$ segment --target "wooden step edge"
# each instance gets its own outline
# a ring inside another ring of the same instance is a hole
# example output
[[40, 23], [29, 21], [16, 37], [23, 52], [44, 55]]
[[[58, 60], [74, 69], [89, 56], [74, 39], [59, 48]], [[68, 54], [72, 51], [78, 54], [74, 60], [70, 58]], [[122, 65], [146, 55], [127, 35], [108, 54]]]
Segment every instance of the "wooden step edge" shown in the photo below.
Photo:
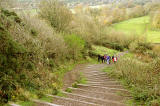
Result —
[[123, 103], [118, 102], [110, 100], [106, 100], [105, 98], [105, 100], [103, 99], [91, 97], [77, 94], [65, 92], [63, 91], [64, 94], [73, 95], [73, 96], [77, 96], [89, 99], [92, 99], [96, 101], [97, 100], [104, 102], [113, 103], [121, 105], [123, 105]]
[[102, 92], [98, 92], [86, 90], [78, 88], [69, 87], [70, 89], [83, 91], [84, 92], [88, 92], [100, 94], [103, 94], [108, 95], [106, 94], [114, 96], [120, 96], [115, 94], [115, 93], [108, 92], [106, 93]]
[[120, 84], [120, 82], [116, 81], [103, 81], [105, 82], [97, 81], [87, 81], [87, 83], [94, 83], [92, 84], [97, 83], [95, 84], [99, 83], [97, 84], [101, 83], [99, 84], [104, 84], [107, 83], [105, 84], [109, 83], [113, 83]]
[[53, 95], [49, 95], [48, 93], [47, 97], [48, 96], [59, 99], [68, 100], [70, 101], [82, 103], [95, 106], [98, 106], [98, 104], [88, 102], [76, 100], [74, 99], [61, 97]]
[[11, 106], [20, 106], [20, 105], [12, 103], [8, 104]]
[[45, 105], [54, 106], [61, 106], [63, 105], [52, 104], [54, 103], [45, 102], [38, 100], [37, 100], [33, 99], [35, 100], [31, 100], [36, 103], [40, 103]]
[[[112, 88], [99, 86], [90, 85], [84, 84], [77, 84], [78, 86], [82, 86], [91, 87], [100, 88], [112, 90], [117, 90], [126, 91], [127, 93], [127, 90], [123, 89], [116, 88]], [[119, 86], [118, 84], [117, 86]]]

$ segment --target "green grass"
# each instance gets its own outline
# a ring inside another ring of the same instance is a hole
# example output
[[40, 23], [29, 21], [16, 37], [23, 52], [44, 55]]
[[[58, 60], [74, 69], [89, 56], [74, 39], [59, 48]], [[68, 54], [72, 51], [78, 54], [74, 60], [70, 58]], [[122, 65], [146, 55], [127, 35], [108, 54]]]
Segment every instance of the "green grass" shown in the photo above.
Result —
[[34, 104], [35, 103], [31, 101], [28, 101], [24, 102], [20, 102], [19, 105], [24, 106], [33, 106]]
[[96, 45], [92, 46], [93, 50], [91, 51], [95, 54], [99, 54], [102, 55], [106, 54], [111, 56], [116, 54], [120, 51], [118, 51], [104, 47], [100, 46], [94, 46]]
[[72, 89], [71, 88], [67, 88], [65, 91], [69, 93], [72, 93]]
[[49, 102], [51, 103], [53, 100], [53, 98], [49, 96], [45, 96], [39, 99], [42, 101]]
[[160, 43], [160, 30], [151, 30], [150, 23], [149, 25], [150, 18], [149, 16], [145, 16], [143, 17], [130, 19], [119, 23], [113, 25], [113, 28], [117, 30], [118, 31], [125, 32], [123, 33], [130, 34], [135, 34], [142, 35], [146, 35], [149, 42], [156, 43]]
[[87, 84], [87, 80], [83, 73], [81, 71], [80, 73], [80, 77], [77, 81], [77, 83], [82, 84]]

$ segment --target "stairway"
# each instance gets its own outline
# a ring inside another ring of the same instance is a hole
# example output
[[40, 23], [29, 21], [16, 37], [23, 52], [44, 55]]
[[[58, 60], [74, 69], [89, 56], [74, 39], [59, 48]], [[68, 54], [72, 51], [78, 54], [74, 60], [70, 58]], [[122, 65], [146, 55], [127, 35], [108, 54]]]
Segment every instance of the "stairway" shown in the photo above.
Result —
[[105, 64], [98, 64], [94, 65], [89, 65], [87, 66], [82, 70], [81, 71], [87, 79], [87, 84], [78, 84], [78, 88], [68, 87], [70, 88], [72, 92], [70, 93], [64, 92], [63, 90], [64, 97], [60, 97], [53, 95], [47, 95], [53, 98], [53, 102], [52, 103], [42, 102], [37, 100], [33, 100], [35, 104], [34, 106], [125, 106], [124, 101], [129, 98], [127, 97], [126, 97], [118, 95], [119, 93], [127, 95], [129, 95], [128, 91], [124, 89], [122, 85], [117, 81], [109, 77], [108, 78], [106, 73], [101, 71], [101, 70], [108, 65]]
[[46, 104], [46, 105], [42, 103], [37, 104], [36, 106], [125, 106], [124, 102], [128, 98], [123, 96], [118, 95], [118, 93], [127, 94], [129, 94], [127, 90], [124, 89], [122, 85], [120, 85], [120, 83], [109, 77], [106, 76], [108, 75], [104, 72], [101, 72], [102, 69], [108, 65], [104, 64], [98, 64], [96, 65], [89, 65], [81, 71], [87, 79], [87, 84], [78, 84], [78, 88], [68, 87], [70, 88], [72, 92], [70, 93], [64, 92], [62, 93], [66, 96], [64, 97], [60, 97], [52, 95], [47, 95], [53, 98], [53, 100], [52, 104]]

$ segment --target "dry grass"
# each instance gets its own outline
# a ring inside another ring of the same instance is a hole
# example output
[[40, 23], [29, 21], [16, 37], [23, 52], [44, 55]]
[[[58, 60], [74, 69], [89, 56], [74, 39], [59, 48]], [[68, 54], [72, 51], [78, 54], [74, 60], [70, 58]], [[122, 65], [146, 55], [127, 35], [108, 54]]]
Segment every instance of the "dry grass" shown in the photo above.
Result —
[[159, 101], [160, 91], [159, 85], [160, 86], [159, 80], [160, 76], [159, 71], [160, 73], [160, 59], [156, 59], [152, 62], [148, 63], [144, 63], [135, 59], [127, 58], [119, 61], [115, 66], [116, 67], [113, 73], [116, 74], [117, 78], [123, 79], [126, 85], [129, 86], [129, 87], [132, 92], [131, 92], [133, 97], [134, 97], [135, 102], [137, 102], [141, 104], [142, 105], [148, 105], [148, 104], [152, 105], [152, 102], [155, 101]]

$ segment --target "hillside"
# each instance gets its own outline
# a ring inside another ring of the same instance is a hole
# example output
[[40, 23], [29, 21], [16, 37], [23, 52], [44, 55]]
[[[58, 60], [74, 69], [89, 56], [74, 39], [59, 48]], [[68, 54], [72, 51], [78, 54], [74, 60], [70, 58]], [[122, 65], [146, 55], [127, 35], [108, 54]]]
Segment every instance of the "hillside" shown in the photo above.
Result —
[[149, 22], [150, 18], [147, 16], [145, 16], [143, 17], [130, 19], [119, 23], [114, 24], [113, 27], [115, 29], [119, 31], [121, 31], [129, 35], [129, 34], [133, 33], [134, 34], [143, 35], [147, 36], [148, 41], [152, 42], [153, 43], [160, 43], [160, 35], [159, 37], [160, 31], [158, 30], [152, 30], [149, 24]]
[[[22, 1], [18, 6], [17, 4], [6, 7], [1, 1], [13, 1], [11, 0], [0, 0], [0, 105], [18, 104], [22, 106], [55, 106], [59, 105], [70, 106], [123, 106], [130, 104], [127, 106], [160, 106], [160, 100], [160, 49], [159, 45], [147, 42], [143, 35], [147, 37], [148, 41], [155, 43], [160, 42], [159, 34], [160, 22], [160, 4], [139, 5], [133, 4], [123, 6], [125, 3], [118, 7], [113, 5], [100, 9], [92, 9], [84, 7], [85, 3], [90, 3], [87, 5], [95, 5], [95, 3], [101, 3], [108, 0], [87, 0], [84, 4], [82, 0], [74, 3], [70, 2], [72, 7], [79, 5], [76, 9], [74, 14], [70, 11], [69, 4], [67, 6], [57, 0], [45, 0], [39, 4], [36, 0], [21, 0]], [[150, 19], [146, 14], [151, 14], [150, 11], [155, 11]], [[33, 3], [40, 5], [39, 8]], [[36, 15], [34, 15], [34, 10], [36, 11]], [[107, 68], [103, 70], [104, 67], [108, 67]], [[126, 4], [130, 4], [127, 1]]]

